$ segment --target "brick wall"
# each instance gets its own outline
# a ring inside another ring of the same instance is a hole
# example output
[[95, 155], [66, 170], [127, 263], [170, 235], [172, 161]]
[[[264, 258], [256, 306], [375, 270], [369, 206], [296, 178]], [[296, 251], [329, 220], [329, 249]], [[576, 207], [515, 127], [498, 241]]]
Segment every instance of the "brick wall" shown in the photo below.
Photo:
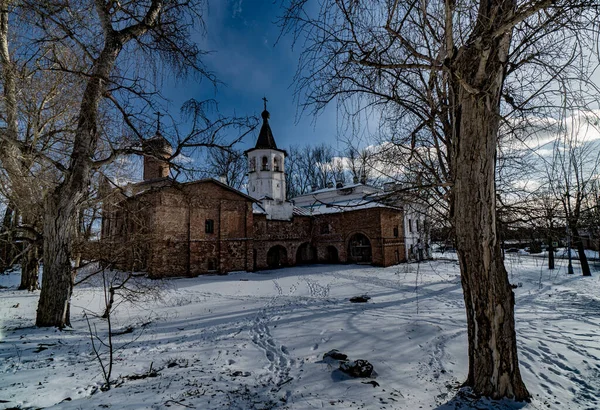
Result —
[[[370, 244], [370, 262], [375, 265], [387, 266], [404, 261], [403, 212], [397, 209], [374, 208], [315, 216], [296, 216], [290, 221], [268, 220], [265, 215], [252, 215], [252, 199], [213, 181], [206, 180], [187, 184], [178, 184], [144, 192], [110, 207], [103, 223], [103, 241], [113, 244], [109, 248], [119, 269], [146, 269], [151, 277], [192, 276], [207, 273], [223, 273], [240, 270], [266, 269], [275, 265], [294, 265], [303, 261], [298, 257], [321, 263], [332, 262], [350, 262], [356, 259], [357, 248], [353, 247], [353, 255], [349, 255], [350, 243], [359, 236], [367, 238]], [[115, 244], [121, 244], [118, 253]]]

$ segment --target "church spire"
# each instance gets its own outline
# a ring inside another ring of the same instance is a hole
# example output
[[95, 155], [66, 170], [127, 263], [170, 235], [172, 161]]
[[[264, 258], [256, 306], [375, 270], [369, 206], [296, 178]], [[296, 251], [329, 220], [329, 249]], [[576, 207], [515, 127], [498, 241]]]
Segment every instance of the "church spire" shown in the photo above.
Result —
[[277, 148], [270, 126], [268, 121], [270, 117], [270, 114], [267, 110], [267, 103], [268, 101], [266, 97], [263, 97], [264, 106], [264, 110], [261, 115], [263, 120], [263, 123], [261, 128], [259, 134], [255, 148], [258, 149], [277, 149]]

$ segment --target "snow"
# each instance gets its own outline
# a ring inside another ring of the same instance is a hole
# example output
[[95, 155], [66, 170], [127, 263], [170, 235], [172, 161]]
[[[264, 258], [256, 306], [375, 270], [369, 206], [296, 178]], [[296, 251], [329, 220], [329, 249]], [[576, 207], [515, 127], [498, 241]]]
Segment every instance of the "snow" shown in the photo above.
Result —
[[[114, 332], [133, 331], [114, 336], [115, 355], [113, 377], [117, 385], [108, 391], [100, 391], [103, 381], [100, 365], [94, 357], [84, 312], [102, 340], [106, 341], [106, 321], [96, 317], [103, 312], [104, 298], [99, 277], [76, 288], [73, 302], [72, 329], [63, 331], [33, 326], [39, 293], [17, 291], [18, 273], [0, 276], [0, 408], [113, 409], [302, 409], [325, 408], [352, 409], [600, 409], [600, 275], [582, 278], [575, 263], [575, 275], [566, 275], [566, 260], [557, 259], [555, 271], [547, 270], [545, 260], [525, 255], [507, 255], [506, 264], [510, 282], [516, 285], [516, 324], [522, 373], [533, 400], [529, 403], [477, 400], [458, 387], [467, 374], [467, 344], [464, 305], [457, 263], [449, 259], [379, 268], [351, 265], [315, 265], [260, 272], [158, 281], [136, 278], [135, 289], [145, 289], [146, 297], [128, 300], [117, 296], [112, 322]], [[351, 379], [338, 370], [337, 362], [323, 359], [323, 353], [336, 348], [353, 360], [365, 359], [374, 364], [376, 379]], [[366, 294], [372, 298], [366, 303], [349, 303], [349, 297]]]

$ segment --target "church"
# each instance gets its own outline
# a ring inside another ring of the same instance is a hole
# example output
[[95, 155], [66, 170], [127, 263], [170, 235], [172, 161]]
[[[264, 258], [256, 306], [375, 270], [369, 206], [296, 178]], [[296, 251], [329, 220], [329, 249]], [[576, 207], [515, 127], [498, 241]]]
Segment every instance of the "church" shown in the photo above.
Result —
[[387, 266], [407, 261], [416, 256], [416, 245], [426, 240], [424, 215], [407, 204], [403, 204], [381, 189], [359, 183], [347, 184], [340, 183], [294, 198], [286, 198], [285, 151], [277, 147], [269, 122], [270, 114], [265, 107], [262, 115], [262, 125], [255, 146], [245, 152], [248, 163], [247, 194], [214, 179], [204, 179], [188, 182], [178, 182], [171, 178], [168, 159], [173, 149], [158, 129], [155, 136], [143, 143], [144, 159], [143, 181], [117, 188], [106, 181], [102, 189], [103, 201], [101, 236], [102, 259], [115, 268], [147, 272], [153, 278], [192, 276], [210, 273], [223, 274], [234, 271], [253, 271], [312, 263], [354, 263]]

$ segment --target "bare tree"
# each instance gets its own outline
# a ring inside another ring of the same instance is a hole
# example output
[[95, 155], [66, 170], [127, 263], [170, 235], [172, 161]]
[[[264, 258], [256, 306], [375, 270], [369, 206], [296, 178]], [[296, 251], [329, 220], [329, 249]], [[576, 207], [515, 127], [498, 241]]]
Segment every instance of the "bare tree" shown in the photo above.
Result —
[[240, 191], [246, 183], [247, 166], [245, 157], [242, 152], [235, 150], [231, 150], [213, 149], [208, 155], [208, 168], [207, 172], [209, 176], [223, 178], [226, 184]]
[[[334, 99], [348, 112], [348, 107], [375, 110], [393, 131], [387, 136], [400, 142], [409, 159], [420, 155], [419, 166], [436, 165], [431, 176], [438, 180], [441, 196], [448, 199], [450, 217], [455, 231], [467, 317], [469, 342], [469, 372], [465, 384], [479, 394], [496, 398], [507, 397], [523, 400], [530, 397], [519, 372], [514, 324], [514, 298], [503, 263], [497, 233], [495, 176], [498, 138], [502, 119], [501, 102], [503, 98], [509, 111], [523, 112], [549, 81], [573, 60], [559, 56], [559, 48], [564, 51], [564, 42], [557, 42], [558, 38], [567, 39], [579, 57], [597, 28], [598, 2], [566, 0], [558, 2], [501, 0], [472, 2], [462, 1], [324, 1], [317, 10], [306, 6], [308, 0], [289, 0], [283, 27], [306, 39], [298, 76], [298, 93], [317, 112]], [[513, 86], [539, 70], [540, 75], [533, 78], [532, 87], [540, 87], [527, 95]]]
[[[24, 17], [18, 3], [9, 1], [2, 4], [0, 38], [2, 49], [0, 63], [3, 95], [0, 112], [0, 116], [9, 124], [0, 138], [0, 159], [2, 163], [2, 194], [9, 199], [8, 213], [12, 216], [13, 233], [7, 230], [8, 248], [21, 250], [12, 257], [21, 261], [21, 289], [34, 290], [38, 288], [38, 270], [43, 238], [41, 228], [43, 198], [48, 187], [56, 181], [56, 174], [53, 164], [57, 164], [65, 158], [64, 151], [70, 145], [60, 136], [73, 127], [73, 110], [75, 82], [69, 89], [64, 86], [68, 75], [57, 71], [45, 72], [43, 55], [52, 51], [48, 45], [41, 45], [36, 48], [27, 48], [27, 33], [19, 32], [15, 35], [9, 32], [9, 23], [16, 18]], [[65, 62], [77, 63], [75, 58], [59, 45], [54, 45], [54, 51], [63, 53]], [[12, 41], [13, 51], [9, 50], [9, 37]], [[13, 54], [22, 58], [13, 60]], [[20, 242], [17, 247], [14, 241]]]
[[[0, 47], [4, 104], [8, 127], [1, 134], [1, 158], [3, 166], [11, 178], [27, 174], [18, 160], [25, 157], [43, 157], [44, 164], [51, 166], [55, 178], [44, 196], [42, 220], [44, 272], [36, 323], [40, 326], [65, 326], [69, 324], [68, 308], [74, 280], [71, 265], [79, 215], [86, 198], [93, 171], [128, 153], [141, 153], [140, 147], [147, 125], [148, 111], [153, 109], [160, 97], [150, 81], [163, 70], [178, 76], [194, 73], [211, 81], [215, 78], [204, 69], [201, 60], [203, 53], [190, 39], [190, 28], [202, 26], [203, 0], [119, 2], [110, 0], [98, 0], [73, 3], [69, 1], [43, 2], [26, 1], [18, 2], [4, 1], [1, 8]], [[14, 62], [11, 58], [9, 22], [19, 18], [19, 30], [28, 33], [21, 38], [32, 51], [47, 44], [48, 48], [36, 62], [44, 73], [60, 72], [68, 75], [66, 81], [77, 96], [78, 102], [72, 129], [62, 130], [59, 149], [67, 154], [64, 159], [45, 156], [32, 145], [24, 145], [19, 135], [20, 129], [15, 111], [18, 85]], [[202, 103], [191, 103], [187, 106], [193, 118], [191, 131], [179, 139], [172, 157], [180, 155], [183, 149], [217, 145], [216, 136], [219, 132], [219, 120], [206, 127]], [[18, 190], [34, 185], [12, 182], [11, 193], [16, 196]], [[76, 65], [63, 53], [69, 49], [76, 57]], [[128, 132], [113, 133], [123, 122]]]
[[573, 239], [573, 245], [577, 249], [583, 276], [591, 276], [589, 264], [586, 257], [584, 243], [580, 234], [581, 220], [587, 198], [590, 194], [600, 166], [600, 145], [589, 136], [598, 132], [594, 125], [597, 119], [593, 113], [587, 113], [577, 112], [569, 117], [565, 114], [559, 126], [558, 137], [554, 145], [554, 153], [553, 160], [548, 170], [552, 190], [556, 199], [561, 202], [569, 233], [569, 241]]
[[358, 183], [367, 184], [367, 182], [373, 183], [374, 171], [374, 164], [376, 155], [367, 148], [359, 149], [350, 145], [345, 153], [345, 157], [347, 160], [351, 178], [354, 183]]
[[304, 162], [301, 157], [303, 152], [299, 146], [292, 146], [287, 149], [287, 155], [285, 161], [286, 183], [286, 198], [291, 198], [310, 192], [312, 188], [311, 183], [305, 176], [303, 166]]

